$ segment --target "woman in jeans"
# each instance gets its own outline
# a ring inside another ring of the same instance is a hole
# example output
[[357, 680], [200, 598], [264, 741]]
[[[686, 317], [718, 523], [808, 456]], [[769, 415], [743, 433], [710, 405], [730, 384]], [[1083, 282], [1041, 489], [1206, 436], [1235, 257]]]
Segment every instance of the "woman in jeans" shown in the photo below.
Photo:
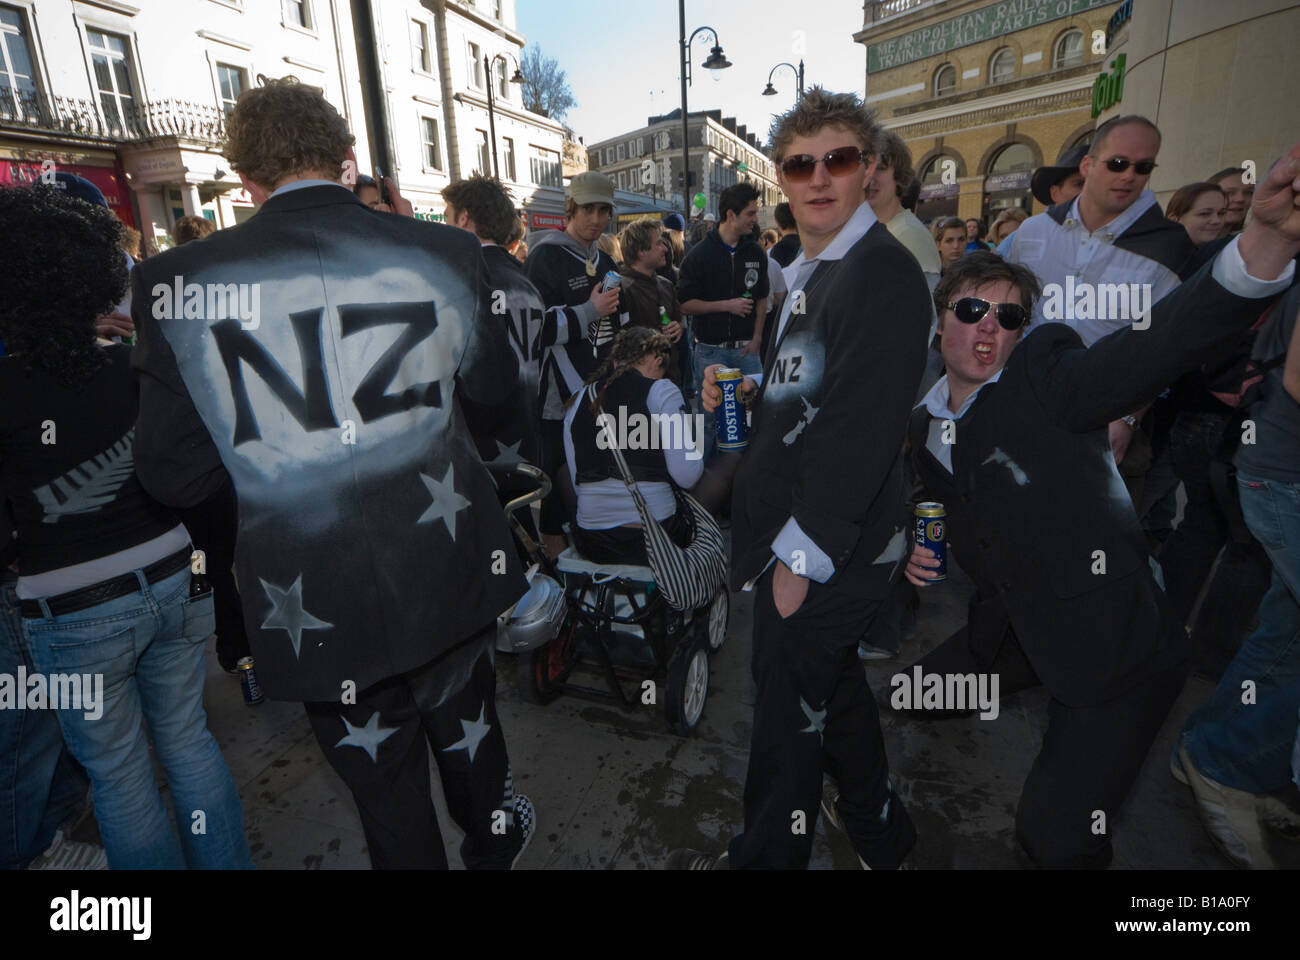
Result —
[[[39, 186], [0, 191], [0, 230], [24, 240], [8, 253], [5, 297], [0, 300], [0, 333], [7, 355], [0, 359], [0, 492], [12, 505], [17, 532], [20, 600], [24, 633], [35, 669], [45, 675], [65, 742], [91, 778], [100, 831], [111, 868], [251, 868], [238, 794], [203, 712], [204, 642], [214, 624], [212, 593], [189, 597], [191, 541], [183, 525], [140, 486], [133, 469], [133, 436], [138, 396], [127, 345], [98, 346], [93, 322], [122, 299], [127, 274], [118, 244], [120, 225], [108, 210]], [[174, 801], [178, 831], [171, 823], [156, 784], [143, 720], [147, 724]], [[80, 683], [57, 684], [58, 675], [80, 677]]]

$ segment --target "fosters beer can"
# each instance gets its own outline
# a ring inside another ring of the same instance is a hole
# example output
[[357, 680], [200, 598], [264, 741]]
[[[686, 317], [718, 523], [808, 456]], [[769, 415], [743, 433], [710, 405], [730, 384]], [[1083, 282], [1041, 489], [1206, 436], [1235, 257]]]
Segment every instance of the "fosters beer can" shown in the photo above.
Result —
[[917, 505], [914, 512], [915, 543], [933, 551], [941, 564], [936, 568], [932, 568], [937, 575], [931, 582], [938, 582], [946, 579], [946, 511], [943, 504], [935, 502], [924, 502]]
[[736, 451], [744, 449], [747, 445], [747, 430], [746, 413], [739, 396], [739, 387], [744, 375], [737, 368], [724, 368], [715, 371], [715, 378], [722, 395], [721, 401], [715, 411], [718, 449]]

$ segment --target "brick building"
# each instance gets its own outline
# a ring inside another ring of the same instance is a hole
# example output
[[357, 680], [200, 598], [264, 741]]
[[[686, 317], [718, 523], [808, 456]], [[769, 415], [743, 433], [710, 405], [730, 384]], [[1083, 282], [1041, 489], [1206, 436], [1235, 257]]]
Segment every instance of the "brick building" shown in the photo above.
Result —
[[1034, 214], [1044, 209], [1029, 192], [1032, 169], [1053, 162], [1070, 147], [1089, 141], [1096, 124], [1092, 113], [1092, 86], [1109, 59], [1103, 51], [1108, 21], [1121, 4], [1112, 0], [867, 0], [864, 27], [853, 38], [867, 48], [866, 98], [886, 127], [896, 130], [907, 142], [923, 184], [918, 216], [928, 221], [938, 216], [980, 217], [988, 224], [1001, 209], [1018, 206]]

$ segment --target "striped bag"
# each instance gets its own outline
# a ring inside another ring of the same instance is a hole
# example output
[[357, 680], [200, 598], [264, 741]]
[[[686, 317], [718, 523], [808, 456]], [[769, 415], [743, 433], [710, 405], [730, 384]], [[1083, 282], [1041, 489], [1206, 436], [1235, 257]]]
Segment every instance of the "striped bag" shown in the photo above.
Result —
[[[654, 574], [657, 587], [672, 608], [684, 612], [701, 608], [709, 604], [726, 577], [726, 548], [722, 533], [715, 520], [703, 506], [675, 483], [671, 483], [679, 513], [687, 520], [691, 529], [691, 541], [685, 548], [679, 547], [662, 528], [649, 509], [618, 446], [610, 443], [610, 449], [641, 517], [649, 565]], [[594, 414], [599, 418], [600, 414], [595, 385], [587, 387]]]

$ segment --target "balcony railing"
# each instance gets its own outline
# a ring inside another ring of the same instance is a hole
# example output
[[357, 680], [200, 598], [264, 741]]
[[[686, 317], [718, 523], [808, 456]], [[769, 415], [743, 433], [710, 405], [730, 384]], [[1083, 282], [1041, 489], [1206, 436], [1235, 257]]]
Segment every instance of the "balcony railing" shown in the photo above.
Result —
[[73, 138], [111, 142], [145, 141], [161, 138], [177, 138], [216, 146], [224, 137], [224, 113], [215, 107], [186, 101], [166, 100], [128, 103], [121, 111], [105, 112], [95, 101], [27, 92], [14, 94], [6, 89], [0, 97], [0, 126], [7, 130], [22, 130], [59, 134]]
[[867, 3], [867, 12], [871, 23], [875, 23], [901, 14], [933, 2], [933, 0], [874, 0]]

